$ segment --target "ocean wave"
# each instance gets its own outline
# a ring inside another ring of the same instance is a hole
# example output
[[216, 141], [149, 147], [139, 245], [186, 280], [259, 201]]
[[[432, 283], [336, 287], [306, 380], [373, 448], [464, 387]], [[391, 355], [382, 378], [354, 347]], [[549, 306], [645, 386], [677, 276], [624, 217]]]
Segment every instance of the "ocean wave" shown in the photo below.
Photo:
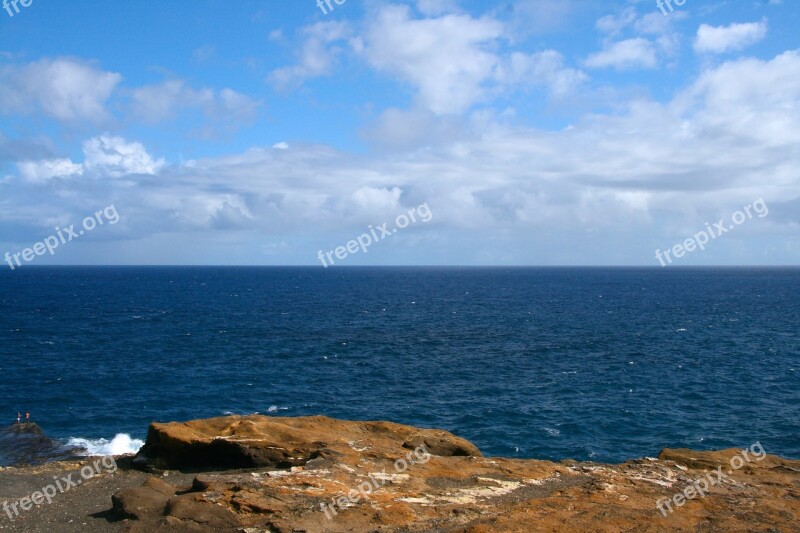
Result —
[[144, 441], [137, 439], [132, 439], [130, 435], [126, 434], [118, 434], [110, 441], [102, 438], [98, 439], [72, 438], [68, 440], [67, 445], [72, 446], [86, 450], [88, 456], [104, 456], [134, 454], [144, 445]]

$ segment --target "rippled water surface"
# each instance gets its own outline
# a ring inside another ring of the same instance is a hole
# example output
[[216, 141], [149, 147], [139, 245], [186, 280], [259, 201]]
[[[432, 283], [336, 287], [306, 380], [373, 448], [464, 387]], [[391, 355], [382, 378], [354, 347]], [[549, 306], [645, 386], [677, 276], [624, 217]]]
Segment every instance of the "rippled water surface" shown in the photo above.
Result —
[[800, 269], [686, 269], [236, 268], [42, 267], [0, 272], [0, 415], [12, 424], [18, 411], [28, 410], [51, 437], [103, 444], [122, 432], [143, 439], [148, 423], [238, 413], [289, 415], [321, 414], [350, 419], [380, 419], [447, 429], [476, 443], [486, 454], [556, 459], [570, 458], [615, 461], [654, 455], [663, 447], [720, 448], [761, 443], [768, 452], [800, 459]]

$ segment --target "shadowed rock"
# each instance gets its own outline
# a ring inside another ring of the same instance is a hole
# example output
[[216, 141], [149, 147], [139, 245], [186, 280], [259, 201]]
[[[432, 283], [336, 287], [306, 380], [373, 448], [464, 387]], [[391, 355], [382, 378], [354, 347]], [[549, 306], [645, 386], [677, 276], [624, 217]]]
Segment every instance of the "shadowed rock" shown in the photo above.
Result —
[[85, 451], [79, 448], [66, 446], [60, 442], [45, 436], [41, 427], [34, 422], [11, 425], [0, 429], [0, 465], [36, 465], [51, 461], [72, 459], [80, 452]]

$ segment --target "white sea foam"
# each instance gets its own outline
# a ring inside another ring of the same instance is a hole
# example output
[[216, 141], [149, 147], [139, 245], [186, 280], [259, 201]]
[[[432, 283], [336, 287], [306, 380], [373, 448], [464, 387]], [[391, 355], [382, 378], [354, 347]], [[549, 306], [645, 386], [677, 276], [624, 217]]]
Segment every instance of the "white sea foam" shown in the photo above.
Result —
[[93, 456], [102, 456], [134, 454], [144, 445], [144, 441], [137, 439], [133, 439], [127, 434], [117, 434], [112, 440], [102, 439], [70, 438], [67, 443], [68, 445], [82, 448], [86, 450], [88, 455]]

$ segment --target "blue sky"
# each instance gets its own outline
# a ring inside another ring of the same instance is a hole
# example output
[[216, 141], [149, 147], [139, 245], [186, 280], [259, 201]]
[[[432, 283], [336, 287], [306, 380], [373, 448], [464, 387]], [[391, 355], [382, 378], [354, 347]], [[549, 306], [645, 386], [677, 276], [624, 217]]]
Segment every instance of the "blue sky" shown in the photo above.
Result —
[[315, 0], [222, 2], [213, 0], [33, 2], [0, 10], [0, 251], [14, 254], [113, 204], [120, 218], [32, 260], [31, 264], [320, 264], [317, 254], [337, 247], [419, 205], [429, 205], [432, 216], [336, 263], [343, 265], [447, 264], [472, 265], [659, 265], [653, 252], [668, 249], [760, 199], [770, 209], [674, 262], [683, 265], [797, 265], [800, 254], [800, 5], [789, 0], [693, 1], [658, 8], [656, 1], [518, 0], [495, 2], [473, 0], [347, 1], [323, 12]]

